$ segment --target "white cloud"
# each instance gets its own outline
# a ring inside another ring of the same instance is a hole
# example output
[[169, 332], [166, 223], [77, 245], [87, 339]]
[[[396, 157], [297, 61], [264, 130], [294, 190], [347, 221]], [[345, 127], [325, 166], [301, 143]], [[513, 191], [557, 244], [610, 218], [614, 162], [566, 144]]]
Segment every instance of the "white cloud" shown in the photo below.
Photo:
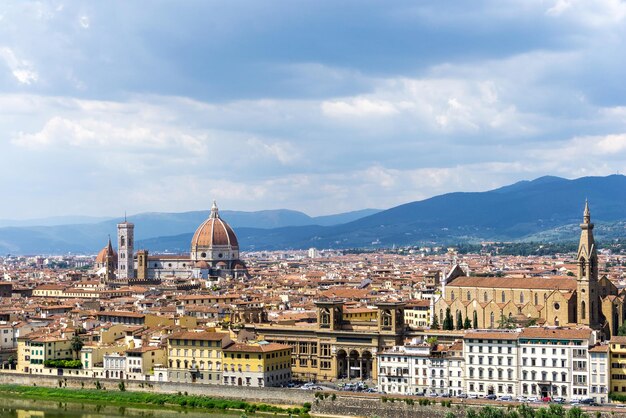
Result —
[[357, 97], [348, 100], [332, 101], [324, 101], [321, 105], [322, 112], [331, 117], [367, 117], [390, 116], [399, 112], [395, 105], [387, 101], [381, 100], [374, 100], [361, 97]]
[[13, 143], [21, 147], [38, 150], [43, 150], [48, 147], [68, 146], [87, 149], [122, 150], [142, 150], [149, 152], [158, 149], [174, 148], [183, 149], [189, 152], [206, 152], [206, 136], [183, 131], [164, 128], [156, 129], [152, 127], [133, 124], [122, 126], [100, 120], [90, 119], [72, 120], [61, 117], [52, 117], [39, 132], [31, 133], [21, 132], [13, 139]]
[[293, 145], [288, 142], [280, 142], [268, 143], [263, 141], [258, 138], [252, 138], [247, 141], [247, 152], [252, 152], [257, 151], [263, 154], [273, 157], [284, 165], [292, 165], [298, 162], [301, 157], [300, 153]]
[[553, 6], [546, 10], [546, 15], [557, 18], [569, 18], [582, 24], [594, 27], [600, 27], [606, 25], [620, 24], [626, 17], [626, 4], [621, 0], [556, 0]]
[[90, 20], [88, 16], [87, 16], [84, 15], [79, 18], [79, 23], [82, 28], [87, 29], [90, 27]]
[[7, 47], [0, 47], [0, 58], [4, 60], [5, 64], [9, 69], [16, 80], [21, 84], [29, 85], [38, 81], [39, 77], [38, 73], [34, 70], [29, 62], [18, 58], [12, 49]]

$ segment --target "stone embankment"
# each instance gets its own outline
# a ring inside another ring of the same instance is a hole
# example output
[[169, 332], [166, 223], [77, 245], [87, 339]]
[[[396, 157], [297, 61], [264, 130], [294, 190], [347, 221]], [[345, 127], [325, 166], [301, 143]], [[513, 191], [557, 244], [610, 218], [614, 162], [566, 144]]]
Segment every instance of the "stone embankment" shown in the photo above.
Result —
[[[338, 392], [335, 397], [328, 393], [324, 397], [316, 399], [312, 404], [311, 414], [349, 417], [370, 418], [444, 418], [452, 415], [457, 418], [465, 418], [467, 409], [479, 410], [486, 405], [498, 406], [506, 408], [510, 406], [514, 408], [520, 404], [501, 402], [495, 403], [482, 400], [458, 402], [458, 400], [444, 401], [447, 406], [443, 406], [441, 398], [438, 400], [430, 399], [430, 405], [420, 405], [418, 398], [404, 396], [394, 397]], [[587, 407], [583, 408], [590, 418], [626, 418], [626, 410], [608, 407]], [[547, 407], [547, 404], [537, 404], [536, 407]], [[568, 405], [563, 405], [568, 409]]]
[[[294, 389], [276, 388], [259, 388], [232, 386], [174, 383], [170, 382], [147, 382], [124, 380], [126, 390], [138, 392], [171, 393], [186, 393], [190, 395], [198, 395], [229, 399], [239, 399], [252, 402], [259, 402], [273, 404], [301, 406], [304, 402], [314, 402], [314, 392]], [[16, 373], [9, 373], [2, 371], [0, 375], [0, 384], [11, 384], [29, 386], [35, 385], [45, 387], [64, 387], [78, 389], [85, 388], [94, 389], [97, 381], [107, 390], [118, 390], [118, 380], [101, 380], [93, 378], [68, 376], [49, 376], [31, 375]]]
[[[465, 417], [467, 408], [479, 409], [489, 403], [481, 400], [460, 402], [453, 399], [450, 406], [441, 406], [441, 400], [432, 399], [430, 405], [420, 405], [417, 398], [400, 396], [392, 397], [382, 395], [326, 391], [316, 397], [316, 392], [297, 389], [275, 388], [256, 388], [233, 386], [173, 383], [169, 382], [145, 382], [125, 380], [124, 383], [127, 391], [162, 393], [186, 393], [190, 395], [199, 395], [217, 398], [233, 399], [279, 405], [300, 406], [307, 402], [312, 404], [311, 415], [317, 415], [371, 418], [444, 418], [450, 413], [459, 418]], [[102, 380], [84, 377], [30, 375], [4, 371], [0, 371], [0, 384], [11, 384], [27, 386], [56, 387], [64, 387], [76, 389], [95, 389], [97, 381], [104, 389], [117, 391], [119, 380]], [[599, 418], [626, 418], [626, 410], [612, 407], [587, 408], [590, 417], [598, 417], [595, 412], [600, 412]], [[499, 403], [500, 406], [507, 406], [507, 403]], [[518, 404], [510, 403], [514, 407]]]

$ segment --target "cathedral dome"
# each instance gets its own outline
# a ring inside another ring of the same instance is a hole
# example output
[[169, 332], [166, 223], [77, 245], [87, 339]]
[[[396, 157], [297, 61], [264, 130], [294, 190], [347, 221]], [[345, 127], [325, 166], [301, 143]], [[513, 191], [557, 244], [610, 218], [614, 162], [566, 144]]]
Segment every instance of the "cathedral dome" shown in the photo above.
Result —
[[191, 241], [191, 251], [193, 256], [195, 254], [194, 260], [198, 260], [208, 258], [212, 258], [210, 253], [218, 250], [217, 258], [229, 259], [239, 255], [231, 252], [238, 251], [239, 247], [237, 238], [233, 230], [225, 221], [220, 218], [219, 212], [217, 206], [214, 201], [211, 211], [210, 217], [198, 227]]

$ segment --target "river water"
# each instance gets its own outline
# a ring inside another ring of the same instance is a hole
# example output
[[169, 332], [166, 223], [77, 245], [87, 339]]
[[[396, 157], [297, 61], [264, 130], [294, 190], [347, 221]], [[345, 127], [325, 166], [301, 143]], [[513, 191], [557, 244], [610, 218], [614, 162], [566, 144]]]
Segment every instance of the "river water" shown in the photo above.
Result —
[[219, 418], [238, 418], [243, 414], [234, 412], [229, 414], [205, 411], [179, 410], [169, 409], [110, 406], [102, 404], [47, 401], [9, 398], [2, 396], [0, 400], [0, 418], [106, 418], [129, 417], [162, 418], [198, 418], [202, 417]]

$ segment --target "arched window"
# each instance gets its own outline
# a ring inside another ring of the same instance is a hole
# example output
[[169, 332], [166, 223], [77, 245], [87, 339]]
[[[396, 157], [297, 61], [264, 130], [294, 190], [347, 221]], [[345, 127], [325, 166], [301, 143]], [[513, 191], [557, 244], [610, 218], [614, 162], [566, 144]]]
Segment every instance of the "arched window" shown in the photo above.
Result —
[[522, 293], [520, 293], [520, 304], [523, 304], [524, 302], [524, 294]]
[[505, 293], [503, 290], [501, 293], [501, 302], [504, 303], [505, 303]]
[[484, 302], [487, 302], [488, 300], [487, 292], [484, 292]]
[[439, 321], [442, 325], [443, 323], [443, 311], [441, 308], [440, 311], [439, 315], [440, 319]]
[[467, 301], [470, 301], [471, 299], [471, 292], [469, 291], [467, 291]]
[[537, 305], [538, 305], [538, 295], [536, 292], [534, 295], [534, 304]]
[[491, 312], [490, 317], [490, 328], [493, 328], [494, 326], [494, 321], [495, 319], [494, 314], [495, 313]]
[[455, 299], [455, 295], [454, 291], [451, 291], [451, 300], [454, 300]]

